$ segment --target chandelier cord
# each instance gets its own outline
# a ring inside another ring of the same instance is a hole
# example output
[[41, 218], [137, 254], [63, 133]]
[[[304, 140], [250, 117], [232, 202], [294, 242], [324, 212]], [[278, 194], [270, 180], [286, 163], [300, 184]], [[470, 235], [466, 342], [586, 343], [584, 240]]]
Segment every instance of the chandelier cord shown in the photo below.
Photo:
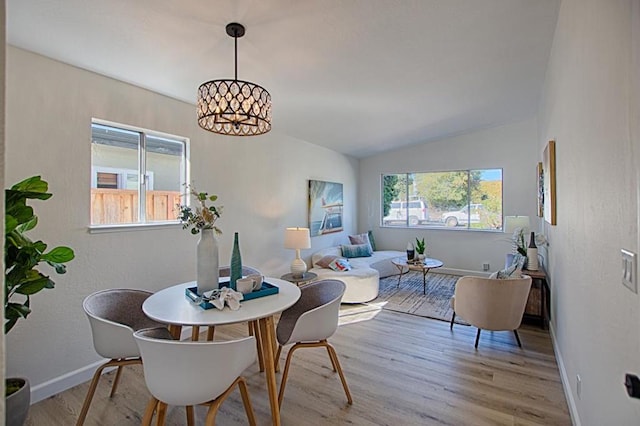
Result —
[[235, 47], [234, 51], [235, 61], [235, 81], [239, 80], [238, 79], [237, 74], [238, 76], [237, 68], [238, 70], [237, 48], [238, 38], [237, 30], [234, 30], [234, 35]]

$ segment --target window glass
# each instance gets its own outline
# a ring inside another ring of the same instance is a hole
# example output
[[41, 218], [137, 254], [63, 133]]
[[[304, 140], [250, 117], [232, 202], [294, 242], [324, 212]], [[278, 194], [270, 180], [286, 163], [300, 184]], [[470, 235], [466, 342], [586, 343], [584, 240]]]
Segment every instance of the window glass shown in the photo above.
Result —
[[115, 225], [175, 221], [177, 217], [176, 207], [180, 202], [182, 185], [186, 182], [186, 139], [177, 137], [173, 138], [147, 131], [125, 128], [94, 122], [92, 126], [91, 151], [92, 155], [91, 198], [91, 225]]
[[471, 229], [498, 230], [502, 228], [502, 169], [497, 169], [472, 170], [419, 173], [389, 174], [382, 176], [382, 226], [393, 227], [438, 227], [448, 229]]

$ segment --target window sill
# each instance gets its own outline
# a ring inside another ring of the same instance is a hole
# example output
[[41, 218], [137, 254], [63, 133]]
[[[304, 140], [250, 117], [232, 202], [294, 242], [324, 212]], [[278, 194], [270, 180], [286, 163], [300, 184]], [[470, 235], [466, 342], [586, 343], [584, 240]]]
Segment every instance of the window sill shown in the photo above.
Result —
[[119, 232], [123, 232], [158, 229], [179, 226], [183, 225], [178, 221], [171, 221], [173, 222], [153, 223], [128, 224], [108, 225], [90, 225], [88, 228], [88, 232], [92, 234], [105, 233]]

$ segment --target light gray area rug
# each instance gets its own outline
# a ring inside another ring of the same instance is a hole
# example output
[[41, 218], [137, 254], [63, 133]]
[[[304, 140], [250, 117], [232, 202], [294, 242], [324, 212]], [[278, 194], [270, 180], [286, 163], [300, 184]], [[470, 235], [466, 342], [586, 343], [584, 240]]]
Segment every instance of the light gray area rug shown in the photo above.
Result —
[[[398, 275], [380, 279], [379, 296], [372, 301], [365, 303], [341, 306], [341, 317], [364, 314], [364, 313], [382, 309], [425, 317], [445, 321], [450, 321], [453, 313], [450, 300], [454, 293], [455, 285], [460, 276], [441, 274], [431, 272], [427, 274], [426, 296], [423, 292], [423, 282], [422, 273], [413, 271], [402, 276], [398, 287]], [[462, 319], [456, 318], [456, 323], [466, 324]]]

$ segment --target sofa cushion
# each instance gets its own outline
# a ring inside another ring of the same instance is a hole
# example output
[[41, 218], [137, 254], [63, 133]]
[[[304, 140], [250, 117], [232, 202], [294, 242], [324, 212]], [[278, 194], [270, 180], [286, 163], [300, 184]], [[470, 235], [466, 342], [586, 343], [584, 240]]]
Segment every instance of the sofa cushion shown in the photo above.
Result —
[[373, 253], [370, 244], [358, 244], [356, 245], [342, 245], [342, 255], [347, 258], [370, 257]]
[[375, 252], [376, 250], [376, 246], [372, 231], [370, 229], [367, 234], [368, 234], [369, 241], [373, 251]]
[[354, 245], [360, 245], [365, 244], [369, 246], [370, 247], [370, 251], [373, 252], [373, 246], [371, 245], [368, 233], [363, 233], [361, 234], [353, 235], [349, 235], [349, 239], [351, 244]]

